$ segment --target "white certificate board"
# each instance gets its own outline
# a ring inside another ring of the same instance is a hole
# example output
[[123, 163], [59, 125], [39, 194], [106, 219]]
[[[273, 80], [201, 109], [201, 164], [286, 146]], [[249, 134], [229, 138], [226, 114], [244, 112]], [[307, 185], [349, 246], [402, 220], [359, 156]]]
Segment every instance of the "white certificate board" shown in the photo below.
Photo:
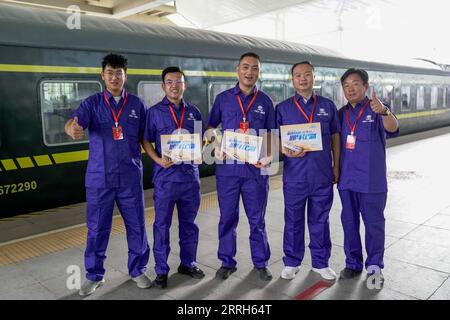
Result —
[[202, 146], [200, 136], [197, 132], [196, 134], [181, 134], [165, 135], [161, 135], [161, 151], [162, 155], [170, 159], [174, 162], [193, 162], [196, 164], [202, 164]]
[[259, 160], [263, 138], [258, 136], [245, 134], [231, 131], [224, 131], [222, 139], [222, 151], [229, 157], [235, 160], [252, 164], [256, 164]]
[[315, 123], [310, 123], [280, 126], [282, 146], [293, 151], [299, 151], [301, 147], [306, 151], [323, 151], [322, 145], [321, 126], [320, 122]]

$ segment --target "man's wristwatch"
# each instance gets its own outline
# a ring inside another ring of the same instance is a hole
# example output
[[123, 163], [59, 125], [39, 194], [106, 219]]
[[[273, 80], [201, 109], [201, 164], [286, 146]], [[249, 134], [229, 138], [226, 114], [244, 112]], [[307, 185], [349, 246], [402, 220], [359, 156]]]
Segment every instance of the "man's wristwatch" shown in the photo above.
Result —
[[385, 111], [380, 115], [385, 116], [389, 116], [391, 113], [390, 109], [386, 106], [385, 107]]

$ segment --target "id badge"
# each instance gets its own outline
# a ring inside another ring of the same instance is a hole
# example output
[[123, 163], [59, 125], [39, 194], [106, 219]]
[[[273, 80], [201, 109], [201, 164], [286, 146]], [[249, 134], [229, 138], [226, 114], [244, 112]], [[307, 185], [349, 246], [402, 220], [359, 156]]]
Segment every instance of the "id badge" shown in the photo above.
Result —
[[244, 120], [240, 122], [240, 129], [242, 133], [247, 133], [247, 132], [249, 129], [249, 122]]
[[346, 149], [353, 150], [355, 149], [356, 141], [356, 136], [352, 135], [347, 135], [346, 145]]
[[123, 140], [123, 134], [122, 127], [120, 126], [116, 126], [118, 127], [112, 127], [113, 139], [116, 140]]

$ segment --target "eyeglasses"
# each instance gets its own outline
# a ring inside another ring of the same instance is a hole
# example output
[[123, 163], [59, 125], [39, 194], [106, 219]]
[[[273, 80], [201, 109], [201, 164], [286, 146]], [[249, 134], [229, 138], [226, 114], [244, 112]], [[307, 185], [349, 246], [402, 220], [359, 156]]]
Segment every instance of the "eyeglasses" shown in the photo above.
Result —
[[172, 81], [174, 80], [168, 80], [163, 83], [168, 86], [176, 85], [180, 85], [184, 83], [184, 81], [180, 80]]
[[105, 70], [104, 75], [110, 78], [113, 78], [114, 76], [118, 78], [123, 78], [124, 76], [124, 72], [122, 71], [112, 72], [114, 71], [106, 71]]

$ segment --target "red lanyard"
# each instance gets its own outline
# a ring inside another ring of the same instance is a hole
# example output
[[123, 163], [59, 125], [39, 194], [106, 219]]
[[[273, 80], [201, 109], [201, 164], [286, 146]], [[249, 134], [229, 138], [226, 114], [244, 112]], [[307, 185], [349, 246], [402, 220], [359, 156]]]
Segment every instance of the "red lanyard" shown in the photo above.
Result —
[[184, 103], [183, 104], [183, 108], [181, 117], [180, 122], [180, 124], [178, 121], [171, 103], [169, 105], [169, 109], [172, 115], [174, 121], [177, 126], [177, 127], [179, 131], [182, 127], [183, 121], [184, 121], [184, 117], [186, 109], [186, 107]]
[[116, 114], [109, 101], [107, 98], [105, 91], [104, 90], [103, 95], [105, 100], [111, 111], [115, 122], [115, 126], [118, 127], [119, 118], [126, 103], [128, 97], [128, 93], [126, 91], [126, 95], [121, 107], [120, 107], [119, 111], [117, 115]]
[[244, 112], [244, 108], [241, 99], [239, 95], [237, 95], [237, 99], [241, 109], [243, 116], [244, 123], [246, 119], [246, 114], [251, 107], [254, 102], [256, 98], [258, 93], [258, 89], [256, 89], [254, 96], [247, 107], [245, 111]]
[[312, 122], [314, 118], [314, 113], [317, 103], [317, 96], [314, 96], [314, 102], [312, 110], [311, 115], [309, 118], [306, 113], [301, 106], [297, 101], [294, 95], [293, 99], [298, 108], [303, 115], [309, 123], [313, 123]]
[[346, 119], [348, 124], [351, 131], [351, 135], [354, 135], [354, 133], [356, 129], [357, 124], [359, 121], [367, 106], [368, 106], [370, 102], [369, 98], [367, 101], [361, 109], [355, 122], [353, 126], [351, 125], [349, 115], [349, 106], [346, 110]]

